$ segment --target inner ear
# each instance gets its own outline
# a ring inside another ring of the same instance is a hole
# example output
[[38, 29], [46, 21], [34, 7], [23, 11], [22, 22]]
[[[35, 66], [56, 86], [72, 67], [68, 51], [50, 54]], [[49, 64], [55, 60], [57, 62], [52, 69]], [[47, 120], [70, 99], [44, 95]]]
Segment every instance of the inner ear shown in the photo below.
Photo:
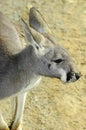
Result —
[[51, 32], [43, 17], [39, 11], [34, 7], [33, 6], [30, 10], [29, 15], [29, 22], [30, 26], [42, 34], [48, 33], [52, 33]]
[[25, 34], [25, 35], [27, 39], [32, 45], [37, 45], [35, 46], [39, 47], [43, 46], [46, 42], [46, 38], [41, 34], [34, 29], [28, 26], [24, 20], [22, 18], [21, 21], [22, 19], [22, 24]]

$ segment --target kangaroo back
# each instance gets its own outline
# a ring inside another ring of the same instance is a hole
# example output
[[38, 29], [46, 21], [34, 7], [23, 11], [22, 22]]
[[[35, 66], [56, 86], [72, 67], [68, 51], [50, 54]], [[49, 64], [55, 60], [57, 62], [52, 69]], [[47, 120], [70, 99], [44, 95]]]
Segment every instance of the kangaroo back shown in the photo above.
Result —
[[12, 22], [11, 23], [7, 16], [5, 16], [1, 11], [0, 13], [0, 70], [2, 70], [2, 68], [6, 65], [10, 58], [10, 56], [14, 55], [20, 52], [24, 47], [25, 46], [23, 42], [20, 41], [20, 36]]
[[4, 51], [9, 52], [6, 54], [10, 54], [13, 55], [20, 52], [21, 51], [23, 47], [23, 43], [21, 43], [19, 36], [19, 34], [16, 29], [12, 22], [10, 22], [10, 20], [6, 17], [8, 16], [6, 16], [2, 13], [0, 11], [0, 43], [1, 49], [3, 46], [4, 50]]

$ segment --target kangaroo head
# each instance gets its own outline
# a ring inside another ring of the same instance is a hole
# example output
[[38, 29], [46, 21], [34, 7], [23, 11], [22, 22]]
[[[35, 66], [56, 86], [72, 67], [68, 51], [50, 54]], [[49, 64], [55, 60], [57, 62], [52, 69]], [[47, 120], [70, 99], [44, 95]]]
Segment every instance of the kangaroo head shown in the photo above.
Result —
[[72, 82], [78, 80], [80, 76], [77, 70], [76, 69], [75, 65], [72, 60], [70, 56], [66, 50], [67, 49], [65, 49], [59, 45], [55, 39], [51, 34], [50, 30], [47, 25], [43, 18], [42, 17], [39, 11], [33, 7], [30, 9], [29, 18], [29, 23], [30, 27], [22, 20], [23, 21], [23, 25], [25, 33], [27, 38], [32, 44], [36, 56], [35, 57], [37, 62], [36, 63], [36, 69], [35, 67], [36, 73], [37, 73], [41, 75], [46, 76], [58, 78], [65, 82]]

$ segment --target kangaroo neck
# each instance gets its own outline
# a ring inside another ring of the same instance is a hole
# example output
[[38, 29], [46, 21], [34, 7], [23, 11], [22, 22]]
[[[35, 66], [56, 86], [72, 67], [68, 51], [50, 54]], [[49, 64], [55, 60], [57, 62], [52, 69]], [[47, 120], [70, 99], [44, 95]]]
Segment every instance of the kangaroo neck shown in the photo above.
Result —
[[38, 76], [35, 72], [36, 65], [37, 61], [34, 48], [32, 47], [34, 46], [29, 46], [23, 50], [18, 56], [17, 58], [18, 60], [18, 71], [24, 72], [26, 75], [28, 79], [33, 78], [34, 78], [35, 75]]

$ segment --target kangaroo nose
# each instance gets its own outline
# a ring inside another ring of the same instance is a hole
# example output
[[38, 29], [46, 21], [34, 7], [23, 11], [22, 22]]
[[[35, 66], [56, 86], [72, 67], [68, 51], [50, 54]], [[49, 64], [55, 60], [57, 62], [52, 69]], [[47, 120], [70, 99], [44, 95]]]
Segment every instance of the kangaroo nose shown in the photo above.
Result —
[[73, 73], [69, 72], [67, 74], [67, 81], [70, 81], [71, 77], [72, 79], [72, 74]]
[[80, 78], [80, 74], [79, 73], [75, 73], [75, 76], [77, 80]]
[[80, 74], [79, 73], [69, 72], [68, 71], [67, 78], [67, 83], [69, 81], [73, 81], [71, 82], [78, 80], [80, 78]]

